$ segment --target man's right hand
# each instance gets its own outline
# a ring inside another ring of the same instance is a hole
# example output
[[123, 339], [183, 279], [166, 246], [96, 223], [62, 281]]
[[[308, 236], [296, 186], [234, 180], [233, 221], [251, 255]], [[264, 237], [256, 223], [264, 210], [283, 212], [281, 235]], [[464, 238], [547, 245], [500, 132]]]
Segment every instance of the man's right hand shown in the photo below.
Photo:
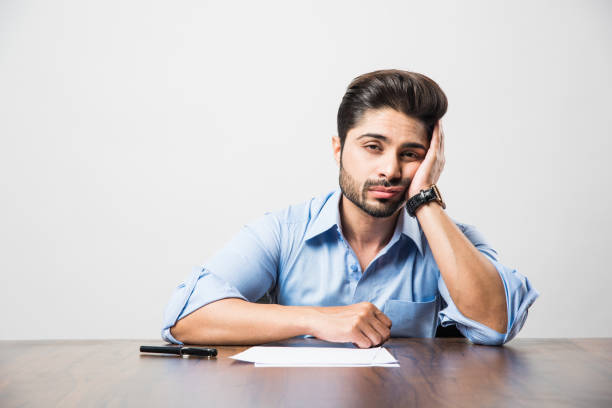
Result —
[[312, 330], [312, 335], [322, 340], [333, 342], [351, 342], [362, 348], [367, 348], [380, 345], [390, 338], [391, 320], [376, 307], [372, 303], [366, 302], [360, 303], [346, 306], [326, 307], [314, 307], [315, 312], [315, 317], [311, 324]]

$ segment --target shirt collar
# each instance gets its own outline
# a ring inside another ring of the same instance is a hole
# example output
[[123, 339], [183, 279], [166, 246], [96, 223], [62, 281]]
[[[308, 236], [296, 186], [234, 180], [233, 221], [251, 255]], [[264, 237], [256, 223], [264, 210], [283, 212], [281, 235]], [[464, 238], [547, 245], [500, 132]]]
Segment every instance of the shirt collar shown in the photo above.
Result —
[[[309, 240], [314, 237], [326, 232], [335, 226], [339, 232], [341, 225], [339, 209], [339, 204], [341, 196], [341, 190], [337, 189], [324, 203], [322, 208], [308, 229], [305, 236], [305, 240]], [[421, 232], [417, 218], [409, 216], [404, 207], [401, 211], [392, 237], [390, 243], [394, 243], [399, 239], [402, 234], [410, 238], [414, 243], [422, 256], [423, 253], [422, 247]]]
[[311, 223], [305, 236], [305, 240], [308, 240], [325, 232], [335, 226], [337, 227], [339, 232], [340, 226], [339, 202], [341, 195], [341, 191], [338, 189], [329, 196], [316, 216], [315, 220]]

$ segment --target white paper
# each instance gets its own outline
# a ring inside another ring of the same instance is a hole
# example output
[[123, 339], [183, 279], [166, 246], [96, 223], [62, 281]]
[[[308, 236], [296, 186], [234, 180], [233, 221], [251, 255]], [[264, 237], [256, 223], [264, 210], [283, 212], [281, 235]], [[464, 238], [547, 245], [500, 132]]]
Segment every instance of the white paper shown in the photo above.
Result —
[[276, 347], [256, 346], [230, 357], [237, 360], [255, 363], [255, 367], [366, 367], [370, 366], [399, 367], [397, 360], [383, 347], [364, 349], [321, 347]]
[[310, 364], [306, 365], [286, 364], [272, 364], [258, 363], [254, 363], [254, 367], [400, 367], [399, 363], [378, 364], [362, 365], [326, 364]]

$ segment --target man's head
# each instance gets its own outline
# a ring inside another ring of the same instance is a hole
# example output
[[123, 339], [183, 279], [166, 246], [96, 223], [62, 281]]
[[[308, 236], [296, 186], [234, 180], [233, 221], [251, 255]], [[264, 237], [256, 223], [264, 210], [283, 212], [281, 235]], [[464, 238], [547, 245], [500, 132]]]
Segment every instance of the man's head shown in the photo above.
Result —
[[338, 136], [333, 139], [334, 154], [340, 167], [340, 186], [344, 195], [359, 208], [374, 217], [390, 217], [405, 203], [405, 194], [412, 178], [426, 154], [436, 122], [446, 113], [447, 101], [445, 94], [433, 80], [421, 74], [397, 70], [382, 70], [362, 75], [353, 80], [347, 89], [338, 110]]

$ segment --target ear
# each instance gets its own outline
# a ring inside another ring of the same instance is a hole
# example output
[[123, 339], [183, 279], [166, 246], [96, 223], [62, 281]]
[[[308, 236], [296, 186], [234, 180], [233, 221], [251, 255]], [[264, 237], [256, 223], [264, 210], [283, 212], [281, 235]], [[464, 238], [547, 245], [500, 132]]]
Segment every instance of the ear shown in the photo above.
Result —
[[335, 160], [338, 165], [340, 164], [341, 148], [341, 144], [340, 140], [338, 136], [332, 136], [332, 146], [334, 157]]

